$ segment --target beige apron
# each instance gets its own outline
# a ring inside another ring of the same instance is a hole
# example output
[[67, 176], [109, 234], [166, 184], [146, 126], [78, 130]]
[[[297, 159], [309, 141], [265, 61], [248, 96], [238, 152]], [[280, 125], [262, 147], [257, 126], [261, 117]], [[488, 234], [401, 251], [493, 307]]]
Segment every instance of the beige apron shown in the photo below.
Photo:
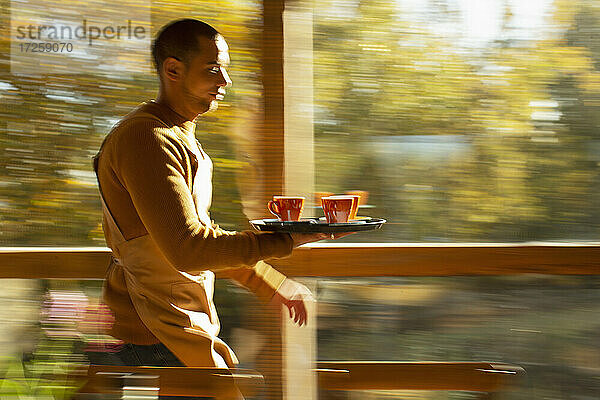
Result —
[[[232, 367], [239, 362], [234, 353], [228, 345], [217, 337], [220, 327], [213, 299], [215, 275], [212, 271], [203, 271], [196, 275], [177, 270], [164, 256], [149, 234], [129, 240], [125, 239], [106, 203], [99, 184], [103, 208], [105, 227], [112, 240], [112, 249], [115, 260], [111, 268], [123, 268], [126, 285], [137, 314], [149, 330], [187, 366], [194, 367]], [[207, 204], [202, 204], [196, 189], [199, 185], [194, 184], [192, 192], [200, 220], [205, 224], [209, 214], [200, 212], [207, 209]], [[200, 164], [203, 159], [210, 161], [197, 145], [193, 152]], [[198, 174], [207, 174], [206, 169], [199, 166], [194, 177], [194, 182], [207, 177]]]

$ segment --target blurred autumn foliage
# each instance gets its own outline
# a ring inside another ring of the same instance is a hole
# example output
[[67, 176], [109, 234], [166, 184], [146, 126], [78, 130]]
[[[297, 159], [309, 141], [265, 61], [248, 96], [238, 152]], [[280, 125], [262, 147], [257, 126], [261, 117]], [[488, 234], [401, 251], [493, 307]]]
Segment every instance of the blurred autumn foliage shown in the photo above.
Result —
[[[597, 240], [600, 226], [599, 202], [600, 198], [600, 43], [598, 39], [599, 3], [586, 0], [548, 2], [541, 26], [517, 26], [510, 2], [491, 2], [504, 5], [500, 31], [494, 40], [473, 46], [460, 28], [465, 22], [457, 1], [415, 2], [382, 0], [351, 2], [320, 1], [315, 11], [315, 123], [317, 190], [337, 192], [349, 189], [369, 190], [373, 208], [362, 213], [388, 218], [389, 224], [379, 232], [348, 240], [391, 241], [466, 241]], [[528, 28], [536, 34], [525, 38], [521, 31]], [[419, 12], [410, 9], [409, 4], [422, 6]]]
[[[101, 227], [101, 211], [95, 177], [91, 165], [91, 158], [114, 123], [141, 102], [154, 98], [158, 89], [154, 72], [144, 74], [98, 68], [94, 74], [71, 70], [65, 74], [19, 74], [18, 70], [11, 71], [10, 33], [11, 1], [1, 2], [0, 111], [0, 244], [9, 246], [28, 245], [105, 245]], [[214, 160], [216, 186], [213, 218], [223, 221], [221, 225], [229, 228], [244, 222], [234, 177], [246, 165], [236, 160], [230, 137], [235, 121], [236, 105], [256, 103], [260, 96], [257, 40], [260, 24], [260, 10], [257, 3], [233, 1], [169, 2], [156, 1], [151, 4], [152, 37], [166, 22], [183, 17], [197, 17], [215, 25], [226, 36], [231, 48], [231, 74], [235, 84], [217, 113], [212, 114], [199, 121], [198, 137]], [[75, 13], [77, 21], [85, 19], [88, 12], [79, 2], [31, 2], [45, 9], [46, 15], [52, 15], [52, 9]], [[146, 54], [134, 53], [129, 55], [134, 61], [148, 65], [147, 71], [151, 71], [149, 48]], [[119, 4], [106, 5], [102, 2], [92, 0], [84, 3], [105, 11], [119, 9]], [[103, 54], [103, 58], [92, 62], [111, 66], [111, 54]], [[101, 47], [103, 42], [97, 41], [94, 46]], [[65, 64], [72, 65], [65, 54]]]
[[[379, 232], [347, 238], [353, 241], [480, 241], [593, 240], [600, 230], [600, 170], [600, 42], [597, 35], [600, 7], [592, 0], [554, 1], [545, 16], [544, 27], [534, 38], [518, 38], [509, 2], [504, 12], [501, 34], [483, 46], [468, 46], [456, 31], [439, 30], [440, 24], [460, 24], [460, 16], [449, 1], [430, 1], [421, 13], [405, 12], [400, 3], [389, 0], [346, 2], [318, 0], [314, 13], [314, 60], [314, 110], [316, 190], [338, 192], [354, 189], [369, 190], [371, 207], [361, 213], [388, 218], [389, 224]], [[93, 74], [70, 69], [67, 73], [24, 75], [10, 69], [11, 1], [1, 0], [0, 19], [0, 245], [103, 245], [99, 199], [90, 161], [111, 126], [137, 104], [154, 97], [158, 86], [154, 74], [106, 69]], [[197, 17], [215, 25], [226, 37], [231, 48], [233, 86], [217, 112], [201, 117], [196, 134], [215, 163], [215, 191], [211, 217], [230, 230], [245, 224], [236, 177], [256, 168], [239, 147], [240, 140], [252, 140], [252, 124], [261, 101], [260, 66], [261, 5], [258, 1], [212, 1], [194, 2], [148, 1], [152, 36], [165, 23], [176, 18]], [[42, 4], [50, 19], [53, 9], [87, 15], [78, 3], [49, 2]], [[118, 12], [119, 6], [89, 2], [97, 12]], [[88, 62], [111, 66], [110, 53]], [[133, 53], [129, 56], [139, 63], [150, 63], [149, 55]]]

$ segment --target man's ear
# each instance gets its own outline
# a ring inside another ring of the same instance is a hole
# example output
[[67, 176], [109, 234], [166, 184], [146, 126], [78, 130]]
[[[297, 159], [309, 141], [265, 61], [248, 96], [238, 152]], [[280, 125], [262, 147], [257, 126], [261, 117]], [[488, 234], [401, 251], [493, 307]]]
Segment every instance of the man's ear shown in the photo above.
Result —
[[165, 78], [174, 81], [178, 80], [182, 77], [184, 69], [184, 64], [176, 58], [172, 57], [168, 57], [163, 63], [162, 67], [162, 71]]

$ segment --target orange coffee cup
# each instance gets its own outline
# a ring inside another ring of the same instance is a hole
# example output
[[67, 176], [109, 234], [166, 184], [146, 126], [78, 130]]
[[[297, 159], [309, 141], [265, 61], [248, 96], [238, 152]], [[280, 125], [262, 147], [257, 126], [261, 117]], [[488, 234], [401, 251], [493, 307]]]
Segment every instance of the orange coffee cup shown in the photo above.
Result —
[[269, 201], [268, 206], [268, 210], [273, 214], [278, 217], [280, 221], [299, 221], [303, 208], [305, 197], [281, 196], [273, 196], [273, 200]]
[[358, 207], [360, 203], [360, 197], [359, 195], [351, 194], [353, 195], [347, 194], [349, 195], [345, 195], [353, 198], [353, 203], [351, 211], [349, 218], [349, 220], [353, 220], [357, 218]]
[[353, 209], [356, 214], [355, 203], [358, 207], [358, 201], [353, 196], [343, 195], [337, 196], [328, 196], [321, 199], [323, 210], [328, 223], [343, 223], [348, 222], [353, 211]]
[[358, 190], [352, 190], [344, 192], [347, 195], [356, 195], [360, 196], [359, 206], [362, 206], [367, 204], [369, 192], [368, 191]]
[[334, 195], [334, 193], [330, 192], [315, 192], [314, 195], [315, 206], [319, 206], [322, 204], [321, 201], [322, 198]]

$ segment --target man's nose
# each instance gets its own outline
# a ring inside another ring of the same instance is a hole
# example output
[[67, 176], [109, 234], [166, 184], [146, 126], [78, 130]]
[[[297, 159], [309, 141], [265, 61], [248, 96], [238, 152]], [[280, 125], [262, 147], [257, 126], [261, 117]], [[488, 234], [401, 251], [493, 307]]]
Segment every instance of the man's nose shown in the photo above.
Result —
[[232, 82], [225, 68], [221, 67], [220, 70], [222, 79], [220, 83], [219, 82], [219, 86], [226, 87], [228, 87], [232, 85]]

